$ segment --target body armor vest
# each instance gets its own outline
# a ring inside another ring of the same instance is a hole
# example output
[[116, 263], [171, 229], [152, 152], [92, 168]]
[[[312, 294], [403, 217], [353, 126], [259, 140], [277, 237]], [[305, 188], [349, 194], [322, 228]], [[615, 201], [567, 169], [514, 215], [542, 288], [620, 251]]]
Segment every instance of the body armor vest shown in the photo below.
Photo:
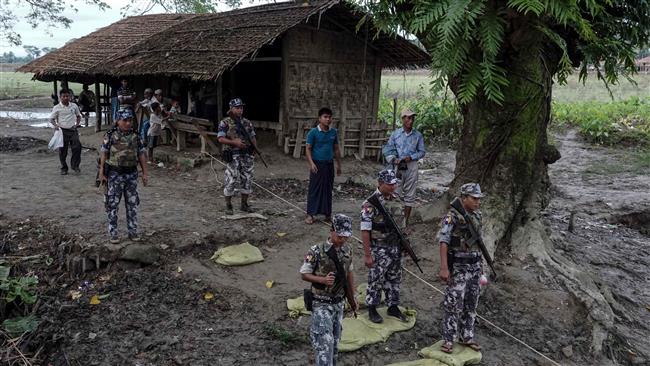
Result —
[[[468, 224], [463, 216], [458, 211], [453, 208], [451, 208], [450, 212], [453, 217], [454, 227], [451, 236], [451, 242], [449, 245], [451, 250], [459, 252], [481, 252], [477, 242], [475, 242], [471, 245], [467, 244], [471, 237], [471, 233], [468, 227]], [[474, 227], [478, 233], [481, 233], [482, 226], [480, 214], [475, 212], [471, 213], [468, 212], [467, 216], [471, 220]]]
[[[389, 230], [384, 218], [374, 206], [375, 214], [372, 220], [371, 240], [372, 240], [385, 244], [399, 244], [396, 237], [392, 237], [393, 235]], [[380, 201], [393, 218], [395, 222], [399, 225], [402, 230], [405, 226], [405, 219], [401, 201], [396, 197], [391, 200], [386, 200], [381, 193], [376, 192]]]
[[[237, 124], [234, 119], [230, 117], [227, 117], [222, 121], [228, 124], [228, 130], [226, 133], [226, 137], [229, 139], [240, 139], [246, 144], [247, 148], [245, 149], [240, 149], [234, 148], [230, 145], [224, 145], [224, 149], [230, 150], [237, 151], [247, 152], [250, 147], [250, 142], [238, 131]], [[241, 122], [242, 127], [245, 128], [250, 137], [253, 132], [253, 128], [252, 123], [248, 120], [242, 117]]]
[[132, 131], [124, 133], [117, 129], [111, 133], [110, 155], [107, 163], [114, 167], [134, 168], [137, 167], [138, 159], [138, 135]]
[[[326, 276], [331, 272], [336, 272], [336, 267], [334, 263], [327, 254], [325, 242], [319, 245], [319, 249], [316, 260], [317, 265], [313, 274], [319, 276]], [[343, 286], [335, 282], [337, 291], [334, 293], [334, 286], [328, 286], [321, 284], [312, 283], [312, 291], [314, 295], [333, 298], [334, 297], [344, 297], [345, 295]], [[346, 272], [349, 271], [351, 263], [351, 249], [348, 244], [344, 244], [339, 250], [335, 250], [338, 256], [339, 261]]]

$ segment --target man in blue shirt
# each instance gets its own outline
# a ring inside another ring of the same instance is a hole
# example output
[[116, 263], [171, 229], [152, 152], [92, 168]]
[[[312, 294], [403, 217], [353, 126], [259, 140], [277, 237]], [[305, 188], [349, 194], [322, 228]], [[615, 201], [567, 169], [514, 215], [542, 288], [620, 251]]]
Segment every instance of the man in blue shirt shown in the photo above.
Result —
[[333, 158], [336, 158], [336, 174], [340, 176], [341, 172], [340, 152], [339, 147], [337, 130], [330, 127], [332, 120], [332, 113], [331, 109], [324, 107], [319, 110], [319, 124], [310, 130], [307, 136], [306, 145], [306, 155], [310, 170], [310, 180], [307, 201], [307, 216], [305, 220], [306, 224], [312, 224], [315, 215], [321, 214], [325, 215], [327, 221], [330, 220], [332, 209], [332, 193], [334, 178], [334, 169]]
[[413, 128], [414, 119], [416, 114], [409, 109], [404, 109], [401, 113], [402, 127], [394, 131], [389, 138], [388, 145], [397, 155], [393, 155], [387, 156], [387, 162], [393, 165], [398, 174], [401, 174], [401, 183], [398, 189], [398, 193], [401, 197], [404, 203], [404, 215], [407, 226], [413, 205], [415, 207], [415, 199], [418, 177], [418, 161], [425, 156], [425, 148], [424, 139], [421, 133]]

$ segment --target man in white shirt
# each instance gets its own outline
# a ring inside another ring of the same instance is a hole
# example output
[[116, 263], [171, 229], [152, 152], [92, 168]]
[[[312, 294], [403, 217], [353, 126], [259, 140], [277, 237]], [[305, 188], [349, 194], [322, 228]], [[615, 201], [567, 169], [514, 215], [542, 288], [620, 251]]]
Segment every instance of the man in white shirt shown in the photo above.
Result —
[[73, 170], [78, 173], [81, 172], [79, 168], [81, 157], [81, 145], [77, 129], [79, 127], [81, 119], [81, 112], [76, 104], [70, 102], [71, 94], [68, 89], [62, 89], [59, 94], [59, 103], [53, 107], [50, 117], [50, 123], [57, 129], [62, 129], [64, 143], [63, 147], [59, 148], [59, 155], [61, 166], [61, 174], [65, 176], [68, 172], [68, 166], [66, 162], [68, 147], [70, 147], [72, 154], [70, 164]]

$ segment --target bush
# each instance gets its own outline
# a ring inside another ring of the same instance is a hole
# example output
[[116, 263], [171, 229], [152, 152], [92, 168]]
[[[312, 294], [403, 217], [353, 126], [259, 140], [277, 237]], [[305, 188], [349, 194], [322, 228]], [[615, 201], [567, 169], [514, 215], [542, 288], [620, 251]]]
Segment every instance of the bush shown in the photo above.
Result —
[[650, 141], [650, 97], [643, 98], [633, 97], [627, 100], [606, 103], [600, 102], [587, 102], [565, 103], [554, 102], [552, 108], [552, 127], [572, 126], [578, 128], [581, 134], [588, 140], [594, 143], [611, 145], [620, 143], [638, 145], [647, 145]]
[[[401, 125], [399, 114], [404, 108], [409, 108], [418, 115], [416, 115], [414, 127], [423, 134], [427, 142], [435, 141], [440, 142], [454, 143], [458, 140], [462, 126], [462, 116], [457, 105], [454, 97], [450, 95], [447, 99], [441, 98], [427, 91], [424, 86], [420, 86], [420, 89], [416, 97], [398, 100], [398, 112], [397, 116], [398, 120], [398, 126]], [[379, 109], [379, 120], [392, 121], [393, 115], [393, 100], [384, 94], [381, 95]]]

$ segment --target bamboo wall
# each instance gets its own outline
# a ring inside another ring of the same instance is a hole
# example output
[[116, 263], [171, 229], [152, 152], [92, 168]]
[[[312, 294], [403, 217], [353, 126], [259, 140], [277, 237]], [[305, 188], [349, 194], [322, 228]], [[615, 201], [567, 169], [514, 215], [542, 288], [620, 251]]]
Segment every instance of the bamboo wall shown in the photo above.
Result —
[[347, 33], [302, 25], [294, 28], [288, 32], [283, 39], [283, 100], [281, 104], [281, 119], [283, 123], [284, 151], [297, 157], [304, 155], [304, 139], [308, 130], [316, 125], [318, 109], [327, 105], [333, 112], [334, 125], [339, 131], [339, 143], [346, 147], [342, 152], [346, 155], [358, 154], [360, 158], [377, 155], [385, 139], [387, 126], [377, 124], [376, 120], [381, 72], [381, 62], [371, 47], [364, 45], [364, 40]]

